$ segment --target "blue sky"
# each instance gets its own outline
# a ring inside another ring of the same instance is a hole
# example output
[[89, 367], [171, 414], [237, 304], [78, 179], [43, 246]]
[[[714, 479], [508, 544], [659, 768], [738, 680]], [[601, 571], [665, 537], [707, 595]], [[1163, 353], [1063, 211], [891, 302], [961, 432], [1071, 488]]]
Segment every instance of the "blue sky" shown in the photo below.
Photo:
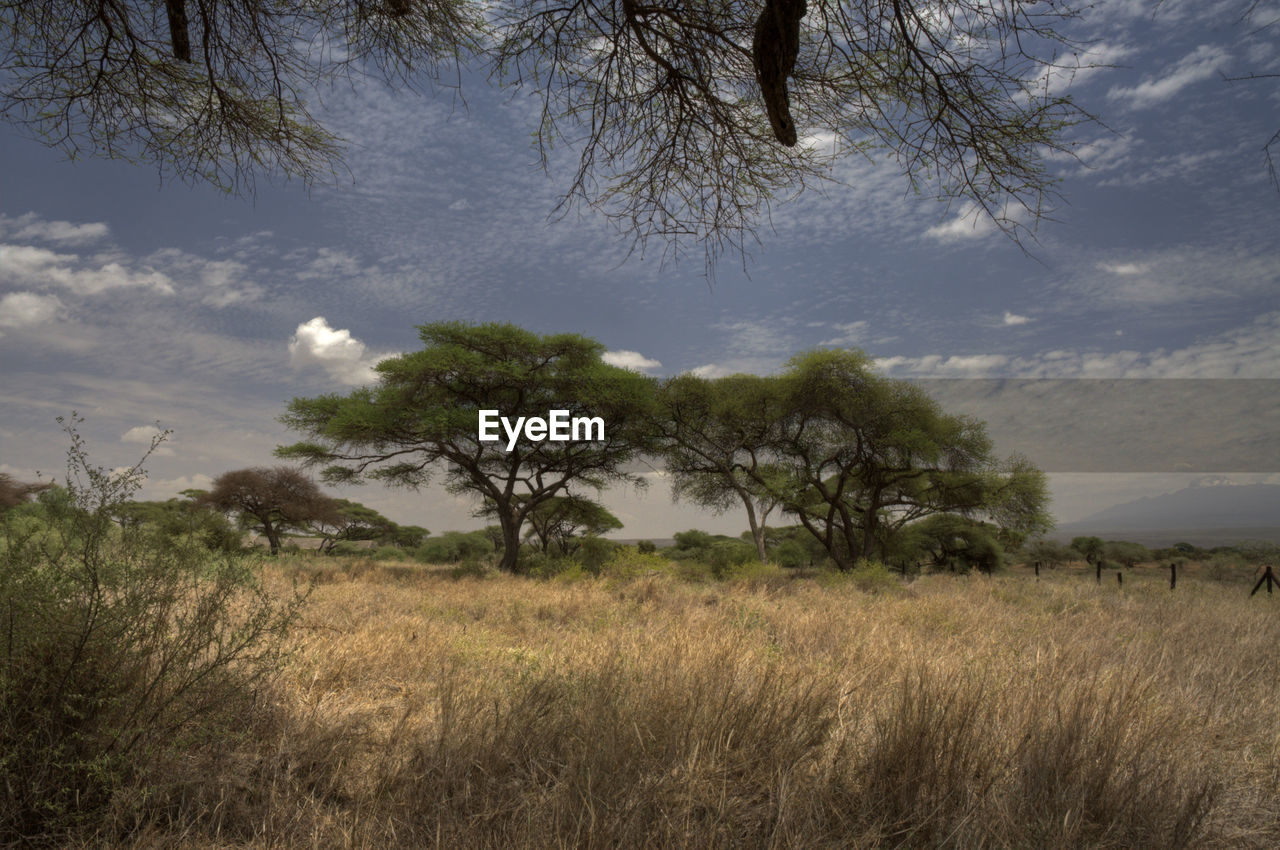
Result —
[[[912, 194], [890, 160], [842, 159], [828, 188], [777, 203], [744, 264], [728, 257], [709, 283], [696, 248], [683, 263], [664, 263], [660, 246], [628, 256], [627, 243], [590, 209], [548, 220], [572, 164], [572, 150], [558, 151], [546, 175], [531, 145], [532, 103], [465, 80], [463, 104], [446, 91], [420, 95], [362, 81], [327, 93], [320, 115], [348, 144], [347, 171], [316, 188], [260, 181], [251, 200], [162, 180], [146, 167], [87, 158], [74, 162], [5, 126], [0, 128], [0, 472], [61, 476], [66, 444], [52, 417], [79, 410], [96, 460], [109, 465], [134, 461], [155, 421], [175, 431], [153, 462], [146, 496], [165, 497], [232, 468], [273, 463], [272, 448], [296, 438], [275, 421], [290, 398], [348, 389], [367, 379], [377, 358], [416, 347], [415, 324], [440, 320], [511, 321], [539, 332], [574, 331], [599, 339], [621, 363], [655, 374], [772, 372], [795, 352], [820, 345], [861, 347], [899, 377], [1275, 378], [1280, 374], [1280, 197], [1264, 166], [1262, 147], [1280, 126], [1278, 81], [1228, 82], [1223, 76], [1280, 72], [1275, 4], [1241, 22], [1242, 3], [1100, 3], [1078, 23], [1094, 62], [1118, 67], [1081, 70], [1069, 84], [1077, 100], [1105, 123], [1078, 129], [1081, 161], [1055, 160], [1063, 201], [1024, 251], [964, 209]], [[1186, 485], [1194, 474], [1054, 475], [1055, 510], [1065, 522], [1108, 504]], [[692, 525], [735, 532], [745, 525], [735, 514], [716, 519], [670, 503], [664, 481], [656, 474], [647, 494], [609, 493], [604, 499], [627, 524], [622, 536], [662, 536]], [[471, 503], [435, 490], [414, 494], [370, 486], [346, 493], [399, 519], [438, 530], [475, 526]], [[1263, 467], [1235, 481], [1275, 480]]]

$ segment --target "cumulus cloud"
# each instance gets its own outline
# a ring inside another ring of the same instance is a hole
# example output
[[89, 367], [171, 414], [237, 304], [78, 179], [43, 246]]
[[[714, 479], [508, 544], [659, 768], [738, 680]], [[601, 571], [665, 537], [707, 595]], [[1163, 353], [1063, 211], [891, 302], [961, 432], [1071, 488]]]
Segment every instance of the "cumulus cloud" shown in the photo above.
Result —
[[1210, 45], [1202, 45], [1157, 77], [1152, 77], [1133, 87], [1113, 87], [1108, 93], [1109, 99], [1124, 101], [1137, 108], [1149, 107], [1172, 98], [1190, 85], [1214, 77], [1230, 60], [1229, 54], [1221, 48]]
[[324, 317], [318, 316], [298, 326], [289, 344], [290, 362], [296, 368], [319, 366], [333, 379], [348, 385], [361, 385], [374, 382], [377, 376], [373, 368], [378, 359], [366, 357], [366, 344], [351, 336], [349, 329], [333, 329]]
[[0, 297], [0, 328], [18, 328], [41, 324], [55, 318], [62, 309], [62, 302], [54, 295], [41, 295], [29, 292], [13, 292]]
[[109, 225], [100, 222], [79, 224], [58, 220], [51, 221], [42, 219], [33, 212], [14, 218], [0, 216], [0, 227], [16, 239], [50, 242], [66, 245], [84, 245], [103, 239], [109, 235]]
[[[155, 425], [144, 425], [131, 428], [120, 437], [121, 442], [150, 446], [153, 439], [162, 434], [162, 429]], [[165, 444], [157, 447], [153, 453], [156, 456], [172, 457], [176, 454], [170, 445]]]
[[127, 443], [149, 444], [156, 437], [163, 432], [157, 425], [143, 425], [131, 428], [121, 436], [120, 441]]
[[605, 352], [602, 356], [602, 360], [607, 364], [639, 372], [645, 372], [662, 367], [661, 362], [647, 357], [635, 351], [623, 350]]
[[1013, 313], [1009, 311], [1005, 311], [1003, 315], [1003, 324], [1007, 326], [1016, 326], [1026, 324], [1032, 320], [1026, 316]]

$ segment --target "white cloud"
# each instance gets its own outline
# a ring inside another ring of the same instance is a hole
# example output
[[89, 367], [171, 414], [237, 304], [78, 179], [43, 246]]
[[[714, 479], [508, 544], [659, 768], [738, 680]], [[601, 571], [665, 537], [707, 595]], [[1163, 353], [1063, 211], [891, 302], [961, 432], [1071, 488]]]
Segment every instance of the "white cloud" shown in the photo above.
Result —
[[688, 373], [700, 378], [711, 379], [722, 377], [732, 374], [731, 370], [714, 363], [708, 363], [688, 370]]
[[946, 243], [954, 242], [965, 239], [975, 239], [985, 237], [997, 229], [995, 224], [987, 214], [974, 204], [966, 204], [957, 216], [947, 221], [928, 228], [925, 232], [925, 236]]
[[41, 295], [29, 292], [13, 292], [0, 297], [0, 327], [17, 328], [40, 324], [52, 320], [63, 308], [62, 302], [54, 295]]
[[639, 372], [645, 372], [658, 368], [662, 365], [659, 361], [647, 357], [635, 351], [623, 350], [605, 352], [602, 356], [602, 360], [607, 364]]
[[1026, 324], [1032, 320], [1026, 316], [1013, 313], [1009, 311], [1005, 311], [1003, 315], [1003, 324], [1007, 326], [1016, 326]]
[[120, 441], [127, 443], [135, 443], [149, 445], [154, 438], [162, 433], [161, 429], [154, 425], [145, 425], [132, 427], [121, 436]]
[[[120, 442], [150, 446], [154, 438], [162, 435], [162, 429], [154, 425], [145, 425], [132, 427], [120, 437]], [[171, 457], [176, 455], [166, 439], [166, 444], [161, 444], [154, 450], [153, 455], [158, 456]]]
[[1072, 86], [1081, 84], [1099, 72], [1111, 69], [1122, 59], [1134, 51], [1125, 45], [1106, 42], [1100, 42], [1089, 46], [1088, 50], [1044, 68], [1038, 79], [1041, 88], [1051, 93], [1059, 95]]
[[122, 264], [121, 257], [113, 254], [99, 254], [82, 261], [78, 255], [58, 253], [39, 247], [20, 245], [0, 245], [0, 265], [6, 282], [30, 286], [63, 288], [79, 295], [94, 295], [110, 289], [130, 287], [146, 288], [165, 294], [173, 294], [173, 282], [168, 276], [149, 267], [133, 270]]
[[821, 346], [844, 347], [858, 345], [865, 341], [869, 325], [864, 319], [849, 323], [838, 323], [833, 326], [841, 333], [837, 336], [819, 343]]
[[1099, 262], [1098, 268], [1111, 274], [1123, 276], [1139, 275], [1147, 273], [1151, 269], [1151, 264], [1145, 262], [1115, 263]]
[[199, 297], [202, 304], [216, 308], [221, 308], [234, 304], [258, 300], [263, 294], [262, 287], [246, 279], [249, 270], [246, 264], [237, 260], [211, 260], [173, 247], [154, 252], [146, 260], [148, 267], [157, 267], [173, 280], [182, 282], [185, 290]]
[[353, 337], [348, 329], [333, 329], [324, 317], [318, 316], [298, 326], [289, 346], [291, 364], [297, 369], [314, 365], [321, 367], [332, 378], [347, 385], [360, 385], [374, 382], [378, 378], [373, 368], [378, 359], [365, 357], [366, 345]]
[[61, 220], [50, 221], [42, 219], [33, 212], [14, 218], [0, 217], [0, 227], [9, 232], [14, 239], [30, 239], [67, 245], [83, 245], [106, 238], [109, 234], [109, 226], [104, 223], [94, 223], [76, 224]]
[[1150, 78], [1133, 87], [1113, 87], [1108, 93], [1109, 99], [1126, 101], [1132, 106], [1139, 108], [1149, 107], [1173, 97], [1190, 85], [1213, 77], [1231, 60], [1226, 50], [1210, 45], [1202, 45], [1170, 68], [1161, 76]]

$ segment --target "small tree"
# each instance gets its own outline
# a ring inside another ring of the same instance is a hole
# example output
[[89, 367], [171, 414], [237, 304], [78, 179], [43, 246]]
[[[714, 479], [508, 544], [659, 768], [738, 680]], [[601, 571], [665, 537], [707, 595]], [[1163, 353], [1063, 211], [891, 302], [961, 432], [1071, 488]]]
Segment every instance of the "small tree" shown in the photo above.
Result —
[[622, 528], [623, 524], [618, 518], [597, 502], [581, 497], [571, 495], [549, 499], [529, 514], [530, 532], [538, 539], [541, 551], [546, 552], [551, 544], [555, 544], [564, 555], [568, 555], [573, 539], [579, 535], [600, 536], [608, 531]]
[[345, 499], [332, 499], [331, 509], [307, 523], [308, 529], [322, 536], [320, 551], [326, 554], [331, 553], [338, 542], [347, 541], [365, 541], [381, 539], [394, 535], [397, 525], [376, 511], [356, 502]]
[[1138, 564], [1152, 560], [1152, 553], [1143, 544], [1127, 541], [1109, 541], [1104, 544], [1103, 555], [1107, 561], [1119, 563], [1131, 568]]
[[1104, 557], [1105, 545], [1101, 538], [1094, 536], [1077, 536], [1071, 540], [1070, 547], [1073, 550], [1089, 564], [1093, 565], [1099, 563]]
[[301, 530], [316, 522], [337, 522], [334, 500], [324, 495], [314, 481], [298, 470], [278, 465], [272, 468], [257, 467], [227, 472], [219, 476], [204, 499], [206, 503], [226, 513], [233, 513], [268, 540], [271, 554], [278, 554], [284, 532], [293, 529]]

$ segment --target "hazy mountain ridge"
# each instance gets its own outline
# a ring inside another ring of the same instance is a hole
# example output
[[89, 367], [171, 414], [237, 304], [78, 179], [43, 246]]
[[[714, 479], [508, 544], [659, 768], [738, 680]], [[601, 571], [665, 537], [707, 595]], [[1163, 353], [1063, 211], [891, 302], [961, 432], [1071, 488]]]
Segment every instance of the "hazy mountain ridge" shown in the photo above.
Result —
[[[1260, 484], [1244, 485], [1202, 484], [1154, 497], [1146, 497], [1111, 507], [1078, 521], [1060, 524], [1055, 534], [1058, 538], [1089, 534], [1144, 541], [1147, 536], [1154, 543], [1176, 542], [1174, 538], [1201, 545], [1215, 545], [1246, 538], [1280, 539], [1280, 485]], [[1200, 543], [1192, 537], [1205, 541]]]

